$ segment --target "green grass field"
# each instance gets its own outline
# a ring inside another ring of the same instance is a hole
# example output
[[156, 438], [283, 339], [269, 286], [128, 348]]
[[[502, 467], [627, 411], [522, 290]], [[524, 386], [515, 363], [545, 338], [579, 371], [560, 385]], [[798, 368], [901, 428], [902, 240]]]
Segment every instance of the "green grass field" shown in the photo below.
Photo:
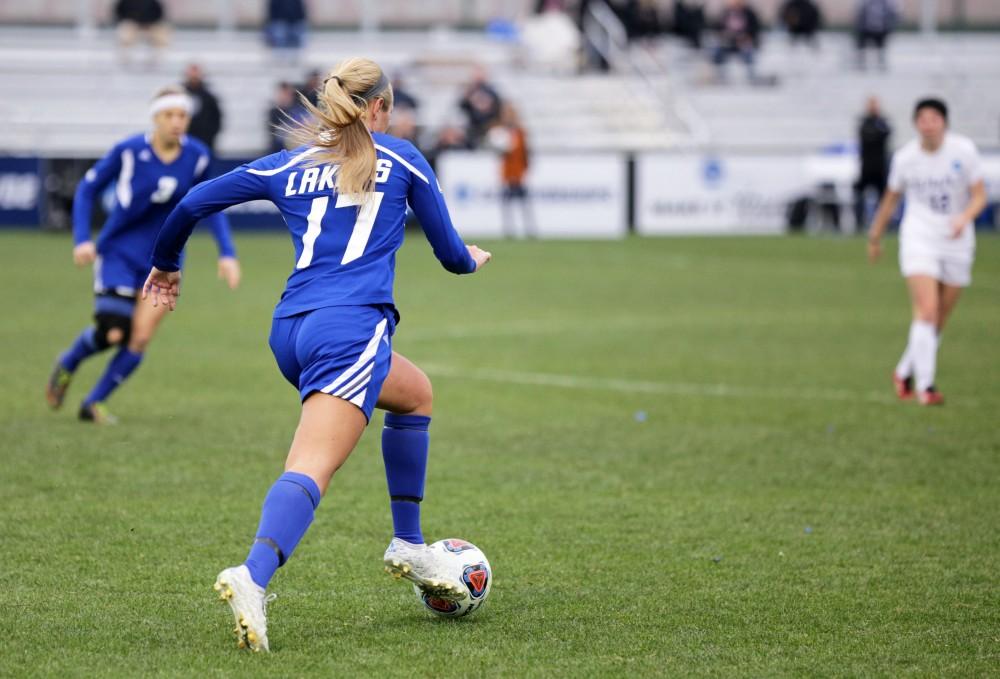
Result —
[[281, 235], [239, 236], [246, 284], [234, 295], [215, 279], [211, 242], [196, 237], [189, 260], [185, 293], [138, 373], [109, 403], [123, 424], [101, 429], [76, 422], [74, 411], [107, 359], [93, 359], [79, 371], [65, 412], [49, 413], [41, 392], [53, 359], [90, 318], [89, 272], [72, 268], [68, 236], [1, 233], [0, 288], [4, 293], [0, 403], [0, 611], [0, 676], [717, 676], [997, 676], [1000, 672], [1000, 239], [981, 237], [975, 280], [944, 337], [938, 382], [949, 403], [936, 411], [894, 401], [888, 377], [905, 340], [909, 311], [891, 247], [880, 267], [866, 265], [860, 239], [631, 239], [623, 243], [489, 243], [496, 261], [480, 276], [457, 278], [440, 269], [426, 244], [413, 235], [398, 259], [397, 300], [403, 316], [394, 347], [424, 366], [435, 382], [436, 409], [424, 525], [428, 538], [463, 537], [485, 549], [496, 574], [487, 608], [465, 621], [431, 620], [409, 590], [382, 573], [380, 560], [391, 531], [378, 438], [380, 415], [332, 486], [308, 535], [272, 585], [269, 656], [237, 652], [228, 611], [210, 589], [217, 570], [241, 561], [255, 529], [261, 499], [280, 469], [297, 417], [297, 393], [281, 379], [265, 343], [272, 309], [292, 262], [290, 243]]

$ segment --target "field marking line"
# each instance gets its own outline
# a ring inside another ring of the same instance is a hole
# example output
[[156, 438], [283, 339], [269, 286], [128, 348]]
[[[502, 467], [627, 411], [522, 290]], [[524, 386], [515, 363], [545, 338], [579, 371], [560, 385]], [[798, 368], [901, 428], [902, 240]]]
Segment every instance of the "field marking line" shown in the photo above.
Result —
[[718, 383], [712, 384], [649, 381], [574, 375], [487, 369], [459, 369], [436, 364], [427, 364], [422, 367], [433, 377], [455, 378], [521, 385], [586, 390], [602, 390], [626, 393], [638, 393], [727, 398], [763, 398], [785, 400], [816, 400], [850, 402], [862, 401], [874, 403], [893, 404], [899, 402], [893, 395], [879, 392], [859, 392], [843, 389], [826, 389], [783, 387], [751, 387]]

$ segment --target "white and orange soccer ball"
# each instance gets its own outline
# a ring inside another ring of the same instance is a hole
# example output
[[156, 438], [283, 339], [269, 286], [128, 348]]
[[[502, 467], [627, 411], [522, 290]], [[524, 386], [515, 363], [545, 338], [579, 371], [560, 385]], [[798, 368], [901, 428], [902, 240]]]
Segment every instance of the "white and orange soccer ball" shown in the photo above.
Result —
[[479, 609], [485, 602], [490, 592], [493, 576], [491, 567], [484, 553], [469, 541], [453, 538], [449, 538], [434, 543], [429, 547], [436, 552], [435, 556], [455, 579], [461, 582], [470, 595], [461, 601], [456, 602], [425, 595], [414, 585], [414, 590], [425, 608], [438, 616], [456, 618], [468, 615]]

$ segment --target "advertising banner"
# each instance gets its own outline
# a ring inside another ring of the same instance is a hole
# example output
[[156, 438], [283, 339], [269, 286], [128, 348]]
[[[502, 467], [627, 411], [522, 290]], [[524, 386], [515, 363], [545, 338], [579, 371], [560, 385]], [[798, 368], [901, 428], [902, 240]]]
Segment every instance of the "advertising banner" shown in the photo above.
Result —
[[437, 171], [453, 221], [463, 237], [531, 236], [541, 238], [566, 238], [603, 239], [624, 237], [627, 231], [627, 182], [625, 156], [617, 153], [533, 154], [526, 182], [527, 195], [525, 200], [504, 200], [500, 176], [500, 158], [492, 152], [446, 152], [439, 157]]
[[37, 158], [1, 157], [0, 162], [0, 226], [34, 226], [39, 224], [41, 219], [41, 161]]

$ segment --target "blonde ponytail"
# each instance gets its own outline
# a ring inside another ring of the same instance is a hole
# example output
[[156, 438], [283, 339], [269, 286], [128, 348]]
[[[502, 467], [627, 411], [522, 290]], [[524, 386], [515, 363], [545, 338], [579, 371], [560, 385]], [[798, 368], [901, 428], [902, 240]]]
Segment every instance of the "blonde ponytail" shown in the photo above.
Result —
[[313, 122], [298, 125], [290, 132], [297, 142], [320, 148], [309, 161], [314, 165], [338, 165], [336, 191], [341, 194], [360, 194], [366, 197], [374, 191], [377, 158], [372, 137], [364, 118], [375, 99], [382, 99], [386, 110], [390, 110], [393, 102], [392, 88], [379, 66], [369, 59], [351, 58], [339, 64], [324, 82], [318, 94], [319, 105], [315, 106], [303, 96], [302, 104], [313, 117]]

